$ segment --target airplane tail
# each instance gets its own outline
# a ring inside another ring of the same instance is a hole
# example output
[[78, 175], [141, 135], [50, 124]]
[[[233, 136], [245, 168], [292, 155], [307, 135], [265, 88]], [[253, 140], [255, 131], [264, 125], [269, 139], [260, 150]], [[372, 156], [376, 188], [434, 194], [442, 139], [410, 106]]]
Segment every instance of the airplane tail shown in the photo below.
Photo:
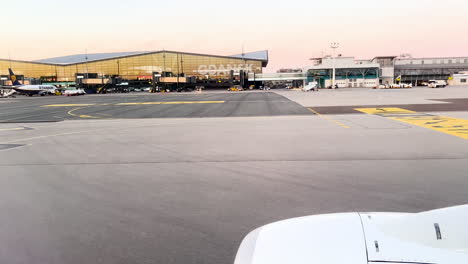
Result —
[[9, 70], [10, 80], [12, 81], [12, 85], [15, 86], [23, 85], [17, 80], [17, 78], [13, 72], [11, 68], [9, 68]]

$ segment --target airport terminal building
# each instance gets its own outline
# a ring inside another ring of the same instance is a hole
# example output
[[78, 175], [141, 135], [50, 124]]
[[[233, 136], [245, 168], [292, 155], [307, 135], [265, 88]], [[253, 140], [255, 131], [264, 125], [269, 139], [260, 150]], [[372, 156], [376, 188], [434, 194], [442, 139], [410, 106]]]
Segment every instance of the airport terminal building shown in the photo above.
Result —
[[25, 78], [33, 78], [42, 82], [75, 82], [78, 78], [105, 79], [117, 76], [123, 79], [131, 80], [152, 79], [155, 73], [168, 72], [172, 76], [191, 76], [198, 78], [222, 79], [240, 71], [261, 73], [263, 68], [268, 65], [268, 51], [260, 51], [228, 56], [211, 55], [172, 51], [147, 51], [141, 52], [100, 53], [96, 54], [82, 54], [30, 61], [24, 61], [0, 59], [0, 76], [2, 81], [8, 80], [8, 68], [12, 68], [20, 79]]
[[313, 58], [313, 65], [305, 68], [304, 71], [308, 76], [309, 81], [315, 80], [321, 88], [332, 86], [332, 70], [334, 66], [336, 69], [335, 75], [337, 87], [376, 87], [379, 83], [379, 72], [380, 66], [378, 63], [370, 61], [357, 61], [352, 57], [339, 57], [334, 59], [328, 56], [321, 58]]
[[460, 73], [468, 71], [468, 57], [434, 57], [430, 58], [396, 58], [394, 63], [395, 73], [396, 76], [401, 76], [401, 80], [405, 82], [410, 82], [414, 84], [433, 79], [438, 80], [451, 80]]
[[333, 59], [330, 55], [319, 58], [311, 58], [312, 65], [303, 68], [303, 73], [307, 75], [309, 81], [318, 81], [319, 87], [323, 88], [331, 86], [332, 72], [334, 66], [336, 70], [336, 84], [340, 87], [375, 87], [381, 84], [391, 84], [399, 81], [415, 85], [419, 85], [430, 80], [444, 80], [453, 85], [466, 85], [467, 81], [466, 72], [468, 72], [468, 57], [448, 57], [426, 58], [396, 57], [398, 56], [379, 56], [372, 59], [364, 60], [358, 60], [353, 57], [345, 57], [339, 56]]

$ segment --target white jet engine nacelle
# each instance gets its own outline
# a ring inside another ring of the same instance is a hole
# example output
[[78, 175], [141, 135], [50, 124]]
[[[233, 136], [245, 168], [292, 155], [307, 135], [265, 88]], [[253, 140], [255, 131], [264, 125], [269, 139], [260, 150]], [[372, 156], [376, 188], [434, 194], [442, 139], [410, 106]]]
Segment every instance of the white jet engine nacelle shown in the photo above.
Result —
[[244, 239], [239, 249], [234, 264], [380, 264], [384, 263], [401, 264], [468, 264], [468, 205], [411, 214], [405, 213], [351, 213], [320, 215], [291, 219], [266, 225], [251, 232]]

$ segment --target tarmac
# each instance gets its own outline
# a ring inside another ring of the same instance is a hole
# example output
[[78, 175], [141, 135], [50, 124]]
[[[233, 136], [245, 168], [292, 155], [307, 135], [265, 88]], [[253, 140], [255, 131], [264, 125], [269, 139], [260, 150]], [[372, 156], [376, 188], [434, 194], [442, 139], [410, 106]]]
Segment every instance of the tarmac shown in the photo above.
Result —
[[[362, 96], [356, 99], [351, 91], [325, 91], [307, 93], [291, 91], [188, 94], [164, 94], [88, 95], [81, 97], [19, 97], [0, 101], [0, 168], [0, 263], [198, 263], [209, 264], [232, 263], [241, 240], [250, 231], [262, 225], [289, 218], [317, 214], [359, 211], [416, 212], [468, 203], [468, 141], [464, 137], [464, 121], [468, 120], [468, 112], [464, 107], [465, 90], [448, 88], [435, 90], [415, 89], [410, 91], [354, 90]], [[420, 125], [415, 118], [440, 119], [445, 116], [457, 124], [456, 131], [441, 130], [440, 125]], [[324, 107], [343, 107], [345, 113], [323, 113]], [[435, 109], [404, 109], [433, 102]], [[414, 101], [407, 98], [394, 102], [403, 93], [413, 93]], [[452, 104], [459, 106], [442, 112], [439, 106]], [[436, 99], [461, 99], [462, 103], [431, 100]], [[384, 94], [391, 94], [386, 102]], [[347, 96], [350, 101], [342, 105]]]
[[159, 118], [176, 118], [262, 116], [299, 115], [310, 115], [309, 111], [298, 104], [276, 93], [258, 92], [253, 91], [242, 93], [180, 93], [155, 94], [143, 93], [77, 96], [71, 97], [38, 97], [30, 98], [20, 97], [12, 99], [5, 99], [4, 104], [0, 103], [0, 122], [40, 122], [84, 119]]

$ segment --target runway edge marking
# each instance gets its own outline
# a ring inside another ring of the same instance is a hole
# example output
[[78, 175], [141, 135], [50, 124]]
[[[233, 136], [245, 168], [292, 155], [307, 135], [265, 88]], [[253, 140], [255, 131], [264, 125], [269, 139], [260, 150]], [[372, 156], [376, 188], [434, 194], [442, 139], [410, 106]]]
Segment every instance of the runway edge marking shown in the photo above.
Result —
[[457, 118], [442, 116], [433, 115], [425, 113], [421, 113], [409, 110], [398, 108], [355, 108], [354, 110], [373, 115], [377, 115], [398, 121], [433, 130], [447, 134], [465, 139], [468, 139], [468, 120]]

